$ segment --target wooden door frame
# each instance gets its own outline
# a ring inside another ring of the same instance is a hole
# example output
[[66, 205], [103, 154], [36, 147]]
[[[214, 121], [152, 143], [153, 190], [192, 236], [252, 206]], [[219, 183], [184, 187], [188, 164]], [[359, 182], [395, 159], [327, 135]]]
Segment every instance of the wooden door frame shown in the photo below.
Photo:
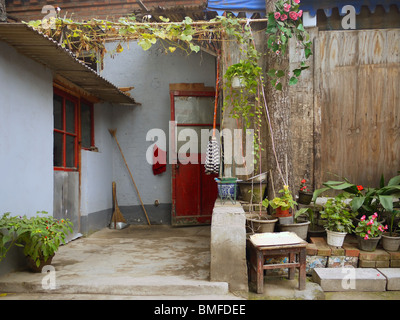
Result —
[[[175, 122], [175, 97], [215, 97], [215, 91], [208, 88], [204, 91], [184, 90], [170, 90], [170, 100], [171, 114], [170, 116], [171, 122], [175, 123], [174, 127], [170, 129], [170, 143], [172, 144], [170, 147], [171, 152], [175, 155], [178, 155], [178, 150], [176, 150], [175, 139], [175, 128], [179, 126], [183, 127], [188, 126], [210, 126], [211, 129], [214, 124], [185, 124], [177, 125]], [[176, 164], [174, 160], [171, 164], [171, 170], [172, 174], [171, 177], [172, 199], [172, 204], [171, 221], [172, 225], [181, 225], [181, 223], [177, 223], [176, 200], [176, 193], [175, 180], [179, 163]], [[180, 216], [182, 223], [182, 225], [198, 225], [198, 218], [207, 217], [200, 215], [193, 215], [189, 216]], [[200, 149], [199, 154], [199, 164], [201, 164], [201, 151]], [[178, 162], [178, 159], [173, 159], [177, 162]], [[200, 211], [201, 209], [201, 203], [200, 205]], [[200, 198], [201, 200], [201, 193]]]

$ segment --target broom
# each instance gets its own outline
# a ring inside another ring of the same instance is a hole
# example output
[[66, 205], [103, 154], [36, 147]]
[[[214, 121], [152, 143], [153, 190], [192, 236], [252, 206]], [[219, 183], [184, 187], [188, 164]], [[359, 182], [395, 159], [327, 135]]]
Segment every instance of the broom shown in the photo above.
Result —
[[114, 206], [114, 210], [112, 218], [112, 221], [110, 225], [110, 228], [118, 229], [122, 229], [128, 226], [128, 225], [119, 208], [118, 205], [116, 194], [116, 183], [114, 182], [112, 182], [112, 187]]
[[218, 102], [219, 86], [219, 67], [220, 57], [218, 54], [217, 69], [216, 89], [215, 98], [214, 114], [213, 125], [213, 134], [211, 140], [208, 142], [205, 163], [205, 174], [218, 174], [220, 165], [219, 145], [216, 138], [216, 122]]

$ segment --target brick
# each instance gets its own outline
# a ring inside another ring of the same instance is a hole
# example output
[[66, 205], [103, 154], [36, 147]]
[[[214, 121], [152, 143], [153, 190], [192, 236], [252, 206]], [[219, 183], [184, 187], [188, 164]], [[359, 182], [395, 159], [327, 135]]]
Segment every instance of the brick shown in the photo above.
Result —
[[388, 252], [390, 255], [390, 259], [393, 260], [400, 260], [400, 251], [395, 251], [397, 252]]
[[389, 261], [390, 259], [390, 254], [384, 250], [380, 249], [376, 249], [375, 251], [371, 252], [364, 251], [360, 250], [359, 260], [378, 261]]
[[317, 255], [318, 251], [318, 249], [316, 245], [312, 243], [309, 243], [306, 247], [306, 254], [312, 256]]
[[376, 264], [376, 261], [363, 260], [359, 260], [359, 268], [375, 268]]
[[353, 245], [349, 243], [345, 243], [344, 242], [343, 247], [345, 251], [345, 255], [351, 257], [359, 257], [360, 250], [356, 247]]
[[318, 244], [326, 244], [326, 242], [325, 238], [321, 237], [310, 237], [310, 239], [311, 243]]
[[345, 254], [345, 250], [342, 248], [334, 247], [330, 247], [331, 249], [331, 256], [344, 256]]
[[393, 268], [399, 268], [400, 266], [400, 260], [391, 260], [390, 263], [390, 267]]
[[376, 268], [389, 268], [390, 264], [390, 261], [388, 260], [386, 261], [376, 261]]

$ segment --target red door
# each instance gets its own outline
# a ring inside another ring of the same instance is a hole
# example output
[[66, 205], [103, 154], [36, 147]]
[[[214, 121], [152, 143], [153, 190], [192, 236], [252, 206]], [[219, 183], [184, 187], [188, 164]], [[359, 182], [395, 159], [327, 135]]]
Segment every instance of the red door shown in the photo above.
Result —
[[211, 134], [213, 124], [215, 92], [211, 91], [170, 91], [171, 105], [171, 121], [175, 121], [175, 127], [170, 134], [173, 153], [172, 176], [172, 224], [176, 226], [203, 224], [210, 224], [214, 204], [218, 194], [217, 185], [214, 179], [217, 175], [205, 175], [204, 163], [206, 148], [208, 140], [203, 131], [203, 140], [202, 137], [202, 129], [207, 129]]

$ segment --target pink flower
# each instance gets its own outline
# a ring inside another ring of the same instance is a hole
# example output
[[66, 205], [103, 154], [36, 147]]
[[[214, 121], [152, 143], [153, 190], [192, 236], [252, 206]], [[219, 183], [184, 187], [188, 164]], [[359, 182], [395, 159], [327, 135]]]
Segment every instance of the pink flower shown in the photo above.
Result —
[[274, 15], [275, 19], [280, 19], [278, 18], [282, 15], [278, 12], [274, 12], [276, 13]]
[[287, 19], [287, 15], [286, 14], [282, 14], [281, 17], [281, 21], [285, 21]]
[[300, 3], [300, 0], [294, 0], [295, 3], [298, 4]]
[[[298, 17], [302, 17], [303, 11], [304, 10], [299, 10], [299, 12], [297, 14]], [[300, 1], [299, 0], [299, 2], [300, 2]]]
[[364, 221], [366, 217], [367, 216], [363, 215], [360, 220], [363, 221]]
[[297, 20], [298, 18], [298, 16], [296, 12], [292, 11], [289, 13], [289, 17], [293, 20]]
[[382, 226], [378, 226], [378, 230], [382, 232], [384, 231], [383, 227]]
[[373, 223], [373, 219], [372, 219], [366, 224], [368, 225], [372, 225]]
[[386, 224], [384, 228], [386, 231], [388, 228], [388, 226]]
[[371, 232], [371, 230], [368, 230], [367, 233], [370, 234]]
[[289, 11], [291, 7], [291, 5], [289, 4], [284, 4], [284, 11], [289, 12]]
[[368, 235], [365, 235], [364, 239], [367, 240], [369, 239]]

